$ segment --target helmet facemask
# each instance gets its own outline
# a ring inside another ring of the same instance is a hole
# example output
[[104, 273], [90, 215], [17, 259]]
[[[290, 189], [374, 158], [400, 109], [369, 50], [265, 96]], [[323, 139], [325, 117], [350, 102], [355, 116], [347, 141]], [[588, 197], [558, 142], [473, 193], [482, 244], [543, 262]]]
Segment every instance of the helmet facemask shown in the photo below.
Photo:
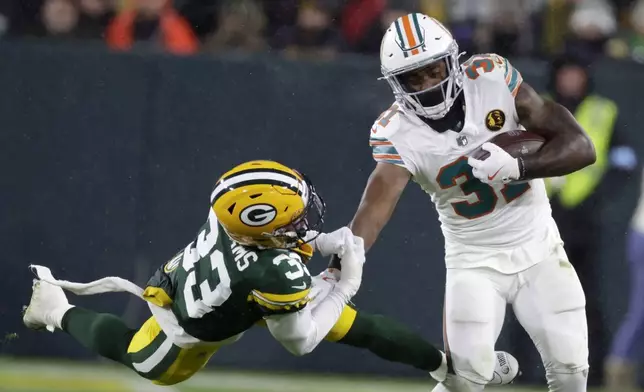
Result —
[[[389, 84], [397, 100], [410, 110], [421, 116], [432, 119], [440, 119], [447, 114], [462, 90], [463, 72], [459, 64], [458, 46], [454, 41], [446, 52], [423, 60], [407, 67], [392, 72], [382, 69], [383, 77]], [[434, 86], [421, 90], [415, 90], [409, 87], [408, 81], [410, 76], [420, 70], [434, 65], [442, 61], [445, 65], [446, 74], [444, 79]]]
[[[293, 218], [290, 223], [275, 229], [272, 233], [262, 233], [270, 242], [272, 248], [291, 249], [298, 248], [314, 240], [322, 230], [326, 208], [325, 203], [321, 197], [316, 191], [314, 186], [306, 176], [301, 175], [303, 179], [302, 183], [302, 189], [297, 193], [300, 194], [304, 202], [304, 208], [299, 211], [295, 211]], [[310, 234], [315, 231], [315, 235]]]

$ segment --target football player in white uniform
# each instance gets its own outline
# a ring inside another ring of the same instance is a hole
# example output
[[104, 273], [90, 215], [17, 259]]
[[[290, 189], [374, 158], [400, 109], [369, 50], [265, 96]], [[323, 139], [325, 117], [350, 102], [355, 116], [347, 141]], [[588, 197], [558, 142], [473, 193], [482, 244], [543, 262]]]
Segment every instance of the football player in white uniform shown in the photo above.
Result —
[[[354, 234], [363, 238], [366, 249], [370, 248], [389, 219], [410, 177], [429, 194], [438, 211], [445, 242], [445, 257], [447, 270], [445, 302], [445, 342], [456, 374], [437, 386], [433, 391], [481, 391], [493, 376], [495, 343], [500, 333], [507, 303], [511, 304], [518, 319], [533, 340], [542, 357], [550, 391], [586, 392], [588, 365], [587, 332], [584, 294], [576, 273], [566, 256], [541, 178], [568, 174], [595, 162], [595, 148], [585, 132], [565, 108], [551, 101], [544, 101], [522, 78], [520, 73], [504, 58], [494, 54], [476, 55], [460, 66], [458, 46], [449, 31], [432, 17], [416, 13], [398, 18], [384, 34], [380, 54], [383, 79], [388, 82], [395, 96], [395, 103], [377, 119], [371, 130], [370, 144], [377, 164], [370, 176], [356, 214], [350, 226]], [[547, 140], [537, 153], [516, 159], [488, 140], [503, 132], [526, 128]], [[473, 159], [467, 155], [480, 146], [491, 154], [486, 160]], [[330, 266], [338, 266], [334, 258]]]

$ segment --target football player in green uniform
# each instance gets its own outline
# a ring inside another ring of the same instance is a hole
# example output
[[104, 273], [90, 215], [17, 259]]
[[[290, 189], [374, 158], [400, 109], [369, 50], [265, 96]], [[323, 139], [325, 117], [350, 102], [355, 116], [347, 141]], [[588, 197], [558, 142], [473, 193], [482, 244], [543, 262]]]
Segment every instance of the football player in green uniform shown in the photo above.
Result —
[[[211, 196], [208, 220], [192, 242], [157, 270], [144, 289], [124, 279], [111, 277], [84, 284], [55, 279], [46, 266], [31, 266], [37, 277], [34, 281], [32, 298], [22, 317], [26, 326], [33, 329], [62, 330], [99, 355], [123, 364], [158, 385], [170, 385], [185, 381], [202, 368], [220, 347], [237, 341], [245, 331], [256, 325], [263, 325], [287, 350], [296, 355], [309, 354], [323, 339], [368, 349], [384, 359], [405, 363], [426, 371], [439, 381], [445, 378], [447, 371], [446, 357], [443, 353], [403, 326], [385, 317], [358, 312], [348, 304], [360, 286], [365, 258], [363, 242], [346, 227], [328, 234], [319, 234], [326, 206], [310, 181], [297, 171], [272, 161], [251, 161], [235, 167], [220, 178]], [[118, 317], [73, 306], [67, 300], [62, 288], [80, 295], [119, 291], [127, 291], [147, 301], [152, 315], [139, 329], [131, 329]], [[305, 264], [316, 250], [324, 255], [337, 254], [342, 256], [342, 273], [326, 271], [312, 279]], [[505, 356], [496, 367], [512, 368], [504, 381], [511, 381], [518, 370]]]

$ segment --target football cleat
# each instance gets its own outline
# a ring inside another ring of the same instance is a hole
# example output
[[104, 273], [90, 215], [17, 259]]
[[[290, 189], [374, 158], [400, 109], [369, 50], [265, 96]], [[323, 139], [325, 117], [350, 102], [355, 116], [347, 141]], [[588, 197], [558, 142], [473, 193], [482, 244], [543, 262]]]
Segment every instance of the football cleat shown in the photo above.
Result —
[[32, 287], [32, 295], [29, 305], [23, 308], [23, 322], [28, 328], [36, 330], [46, 329], [53, 333], [56, 328], [61, 328], [62, 316], [72, 307], [69, 303], [62, 288], [38, 279], [34, 279]]
[[496, 359], [497, 359], [492, 379], [487, 385], [504, 385], [512, 383], [520, 374], [519, 364], [515, 357], [508, 353], [501, 351], [496, 351]]

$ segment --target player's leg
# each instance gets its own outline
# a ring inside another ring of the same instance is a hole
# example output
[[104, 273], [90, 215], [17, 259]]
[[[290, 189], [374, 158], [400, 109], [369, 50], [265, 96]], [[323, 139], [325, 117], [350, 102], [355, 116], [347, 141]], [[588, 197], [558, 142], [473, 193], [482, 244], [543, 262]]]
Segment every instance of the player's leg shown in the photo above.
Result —
[[492, 380], [497, 362], [494, 346], [502, 327], [505, 315], [506, 299], [500, 294], [507, 291], [505, 286], [509, 285], [510, 277], [498, 274], [492, 270], [478, 269], [448, 269], [447, 274], [444, 319], [446, 349], [449, 353], [455, 375], [450, 375], [445, 382], [439, 384], [434, 388], [433, 392], [475, 392], [483, 390], [486, 384]]
[[34, 280], [32, 297], [29, 305], [24, 312], [23, 319], [26, 326], [33, 329], [56, 328], [66, 332], [87, 348], [106, 358], [119, 362], [127, 366], [132, 367], [127, 356], [127, 347], [137, 331], [130, 328], [120, 319], [114, 315], [99, 313], [70, 305], [62, 289], [46, 282], [38, 280]]
[[71, 336], [86, 348], [104, 357], [120, 363], [131, 368], [132, 366], [127, 351], [130, 342], [137, 331], [129, 327], [118, 317], [111, 314], [99, 313], [86, 309], [78, 307], [73, 307], [64, 314], [60, 324], [60, 328]]
[[86, 347], [104, 357], [120, 363], [132, 369], [141, 376], [159, 385], [171, 385], [179, 383], [189, 378], [204, 367], [219, 347], [212, 345], [199, 345], [189, 348], [182, 348], [175, 345], [164, 333], [154, 317], [150, 317], [138, 330], [129, 329], [122, 320], [114, 315], [97, 313], [89, 310], [76, 307], [69, 310], [62, 319], [62, 330], [68, 333]]
[[203, 368], [221, 345], [215, 343], [211, 344], [202, 343], [196, 344], [188, 348], [183, 348], [176, 345], [166, 335], [154, 317], [150, 317], [143, 325], [134, 336], [127, 348], [127, 356], [134, 370], [140, 375], [158, 385], [173, 385], [185, 381]]
[[[376, 355], [386, 360], [406, 364], [425, 371], [433, 372], [441, 366], [443, 355], [439, 350], [405, 326], [385, 316], [369, 314], [358, 310], [350, 306], [346, 306], [339, 319], [326, 337], [327, 341], [336, 342], [359, 348], [367, 349]], [[313, 308], [331, 292], [338, 279], [338, 270], [326, 270], [312, 279], [311, 300], [308, 306]]]
[[585, 310], [585, 297], [580, 282], [574, 269], [567, 259], [562, 247], [560, 245], [552, 257], [519, 274], [520, 285], [513, 303], [513, 308], [518, 320], [531, 337], [542, 358], [550, 391], [555, 392], [586, 392], [588, 369], [588, 334]]
[[33, 329], [42, 329], [48, 326], [54, 327], [67, 333], [88, 349], [104, 357], [122, 364], [134, 370], [141, 376], [161, 385], [170, 385], [187, 379], [204, 366], [217, 349], [216, 346], [196, 346], [190, 349], [183, 349], [173, 344], [165, 335], [154, 318], [150, 318], [138, 331], [130, 328], [118, 317], [110, 314], [100, 313], [70, 305], [62, 289], [43, 281], [35, 281], [31, 300], [22, 318], [26, 326]]
[[[386, 316], [370, 314], [356, 309], [348, 305], [343, 310], [342, 314], [325, 339], [330, 342], [339, 343], [358, 348], [367, 349], [379, 357], [386, 360], [405, 364], [430, 373], [438, 370], [443, 365], [443, 355], [441, 351], [405, 326]], [[266, 328], [265, 320], [261, 320], [255, 324]]]
[[406, 364], [422, 370], [432, 372], [437, 370], [443, 362], [443, 353], [407, 327], [386, 316], [366, 313], [347, 306], [336, 324], [327, 336], [326, 340], [368, 350], [379, 357], [389, 361]]

